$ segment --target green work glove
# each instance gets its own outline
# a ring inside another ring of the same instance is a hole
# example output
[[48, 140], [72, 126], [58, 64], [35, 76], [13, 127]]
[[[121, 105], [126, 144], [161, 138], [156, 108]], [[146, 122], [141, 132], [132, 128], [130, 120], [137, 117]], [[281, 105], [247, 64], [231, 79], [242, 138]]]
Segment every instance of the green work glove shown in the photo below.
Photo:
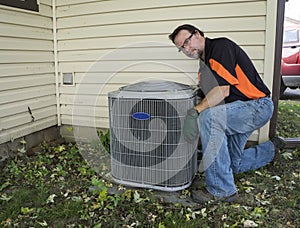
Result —
[[192, 108], [187, 111], [187, 114], [184, 121], [183, 132], [185, 140], [190, 143], [194, 142], [198, 137], [199, 136], [199, 132], [197, 120], [199, 114], [198, 113], [194, 108]]

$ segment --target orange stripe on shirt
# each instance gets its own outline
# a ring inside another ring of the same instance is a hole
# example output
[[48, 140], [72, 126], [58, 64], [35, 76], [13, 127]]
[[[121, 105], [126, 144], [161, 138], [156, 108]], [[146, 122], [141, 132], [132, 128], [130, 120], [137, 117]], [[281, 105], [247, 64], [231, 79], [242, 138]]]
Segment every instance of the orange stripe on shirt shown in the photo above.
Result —
[[238, 79], [240, 83], [237, 87], [244, 95], [251, 99], [256, 99], [261, 98], [266, 96], [266, 94], [261, 91], [254, 86], [250, 81], [243, 71], [238, 64], [235, 69], [237, 76]]
[[218, 62], [212, 59], [209, 60], [209, 61], [211, 65], [211, 68], [223, 78], [227, 81], [232, 85], [233, 85], [242, 93], [247, 97], [251, 99], [256, 99], [267, 96], [266, 95], [266, 94], [262, 92], [253, 85], [238, 64], [235, 69], [237, 77], [238, 78], [236, 78]]
[[215, 60], [211, 59], [210, 58], [209, 62], [212, 69], [213, 70], [219, 75], [232, 85], [238, 85], [239, 83], [239, 82], [227, 69], [223, 67], [224, 66]]

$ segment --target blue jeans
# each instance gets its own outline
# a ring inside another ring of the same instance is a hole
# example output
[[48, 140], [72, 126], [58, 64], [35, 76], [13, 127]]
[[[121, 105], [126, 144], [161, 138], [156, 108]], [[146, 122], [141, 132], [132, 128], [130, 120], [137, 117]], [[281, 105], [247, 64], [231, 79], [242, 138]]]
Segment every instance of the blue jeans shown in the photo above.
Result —
[[273, 160], [275, 151], [274, 144], [270, 141], [245, 149], [247, 140], [254, 130], [259, 129], [269, 121], [272, 115], [274, 107], [271, 99], [266, 97], [256, 100], [246, 101], [237, 101], [230, 103], [221, 105], [207, 109], [199, 114], [198, 121], [203, 152], [203, 159], [200, 167], [205, 173], [207, 190], [212, 194], [216, 196], [223, 197], [232, 195], [237, 191], [235, 186], [233, 174], [257, 169], [265, 165]]

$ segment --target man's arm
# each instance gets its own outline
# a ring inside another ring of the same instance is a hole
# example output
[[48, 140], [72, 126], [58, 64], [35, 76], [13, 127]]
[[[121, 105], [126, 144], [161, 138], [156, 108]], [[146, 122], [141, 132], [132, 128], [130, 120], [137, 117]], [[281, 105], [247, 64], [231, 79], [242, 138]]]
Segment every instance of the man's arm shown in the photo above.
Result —
[[222, 101], [229, 95], [230, 87], [231, 86], [227, 85], [225, 86], [219, 86], [215, 87], [210, 91], [208, 93], [204, 99], [194, 107], [199, 113], [210, 107], [213, 107], [217, 105]]

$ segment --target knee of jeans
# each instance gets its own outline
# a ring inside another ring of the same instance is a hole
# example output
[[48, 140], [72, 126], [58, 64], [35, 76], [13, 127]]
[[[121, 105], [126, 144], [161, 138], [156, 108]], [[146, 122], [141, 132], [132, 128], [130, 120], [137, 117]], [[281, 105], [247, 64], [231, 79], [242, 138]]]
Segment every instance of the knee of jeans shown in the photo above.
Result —
[[226, 127], [226, 115], [221, 108], [209, 108], [200, 113], [199, 119], [198, 120], [201, 127], [201, 129], [210, 130], [211, 128], [220, 129], [224, 130]]

